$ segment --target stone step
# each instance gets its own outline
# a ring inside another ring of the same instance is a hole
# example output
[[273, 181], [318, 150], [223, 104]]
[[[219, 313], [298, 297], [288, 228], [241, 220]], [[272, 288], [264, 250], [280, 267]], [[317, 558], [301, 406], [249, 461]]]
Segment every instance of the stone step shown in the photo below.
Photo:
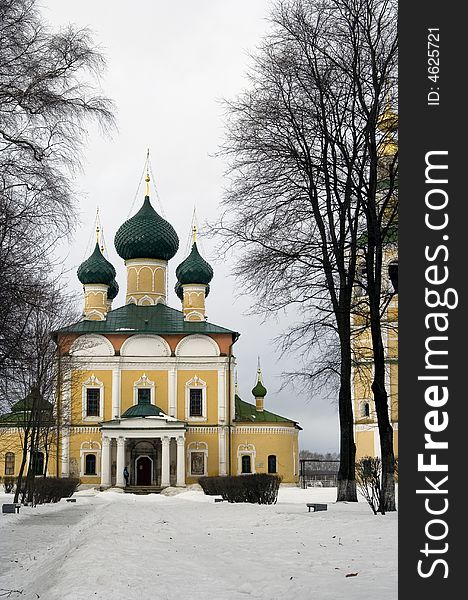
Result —
[[154, 493], [160, 493], [163, 488], [159, 486], [128, 486], [124, 488], [124, 492], [126, 493], [130, 493], [144, 495]]

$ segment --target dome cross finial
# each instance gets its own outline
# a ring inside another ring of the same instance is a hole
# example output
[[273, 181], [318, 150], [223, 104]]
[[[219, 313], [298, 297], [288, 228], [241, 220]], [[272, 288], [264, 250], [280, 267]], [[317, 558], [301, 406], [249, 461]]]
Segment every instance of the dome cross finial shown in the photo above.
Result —
[[149, 154], [150, 152], [148, 147], [147, 151], [146, 166], [146, 175], [145, 180], [146, 184], [145, 195], [147, 197], [149, 197], [149, 185], [150, 181], [149, 168]]
[[197, 228], [195, 224], [194, 224], [192, 228], [193, 243], [196, 243], [197, 232]]

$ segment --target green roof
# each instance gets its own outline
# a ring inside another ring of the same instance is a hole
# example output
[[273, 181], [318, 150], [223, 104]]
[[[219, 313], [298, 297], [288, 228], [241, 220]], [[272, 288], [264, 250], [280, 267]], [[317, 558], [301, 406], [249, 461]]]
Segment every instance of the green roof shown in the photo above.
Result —
[[77, 271], [78, 278], [82, 284], [102, 284], [109, 285], [115, 277], [116, 273], [115, 269], [111, 263], [103, 256], [98, 243], [96, 243], [95, 249], [88, 259], [85, 260], [79, 267]]
[[213, 270], [209, 263], [202, 258], [198, 251], [196, 243], [194, 242], [190, 253], [184, 261], [177, 267], [176, 272], [177, 279], [180, 284], [209, 284], [213, 277]]
[[[387, 226], [386, 230], [383, 236], [383, 240], [382, 241], [384, 245], [389, 244], [396, 244], [398, 241], [398, 223]], [[368, 239], [368, 235], [366, 231], [357, 238], [357, 242], [358, 248], [363, 248], [367, 245]]]
[[121, 416], [121, 418], [145, 417], [149, 416], [165, 416], [162, 410], [158, 407], [154, 405], [147, 403], [138, 403], [125, 411]]
[[160, 216], [152, 207], [149, 196], [145, 196], [142, 207], [136, 214], [121, 225], [116, 234], [114, 241], [116, 250], [120, 257], [126, 260], [136, 258], [147, 258], [169, 260], [176, 254], [179, 246], [179, 239], [172, 225]]
[[16, 402], [11, 408], [11, 412], [0, 415], [0, 425], [7, 426], [23, 426], [27, 425], [31, 418], [31, 412], [34, 406], [34, 420], [38, 420], [42, 426], [49, 425], [54, 423], [54, 419], [52, 414], [53, 410], [53, 405], [42, 397], [37, 397], [31, 392], [24, 398]]
[[145, 333], [162, 334], [231, 334], [237, 339], [240, 335], [235, 331], [206, 322], [185, 321], [182, 312], [161, 304], [150, 306], [139, 306], [132, 303], [108, 312], [105, 321], [83, 320], [54, 332], [56, 334], [74, 333], [83, 334], [87, 333], [106, 334], [116, 333], [139, 334]]
[[30, 411], [34, 405], [35, 410], [46, 411], [52, 411], [54, 406], [42, 397], [35, 397], [30, 393], [24, 398], [15, 403], [12, 407], [12, 412], [17, 412]]
[[266, 410], [261, 411], [257, 411], [256, 406], [244, 401], [237, 395], [235, 397], [235, 422], [263, 422], [267, 423], [276, 422], [284, 422], [296, 424], [296, 422], [290, 419], [281, 416]]

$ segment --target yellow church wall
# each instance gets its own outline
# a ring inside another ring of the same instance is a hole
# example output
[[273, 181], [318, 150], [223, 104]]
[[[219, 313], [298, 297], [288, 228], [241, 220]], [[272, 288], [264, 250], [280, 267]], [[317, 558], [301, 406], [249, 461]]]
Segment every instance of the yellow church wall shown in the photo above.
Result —
[[371, 417], [372, 415], [372, 393], [371, 389], [372, 377], [372, 364], [361, 364], [355, 368], [353, 381], [354, 387], [355, 420], [358, 420], [362, 418], [361, 409], [361, 404], [363, 400], [368, 400], [371, 406]]
[[186, 483], [189, 484], [196, 483], [198, 479], [198, 476], [191, 476], [189, 469], [189, 450], [203, 450], [206, 444], [208, 452], [207, 469], [207, 476], [215, 476], [219, 475], [219, 442], [218, 433], [188, 432], [186, 434], [185, 451], [187, 463], [186, 466]]
[[355, 433], [356, 453], [356, 460], [368, 456], [375, 456], [374, 439], [374, 430], [370, 431], [359, 431]]
[[398, 457], [398, 430], [395, 430], [394, 428], [393, 435], [393, 439], [394, 453], [395, 457]]
[[103, 420], [110, 420], [112, 417], [112, 370], [73, 370], [71, 377], [71, 421], [75, 424], [86, 422], [83, 417], [83, 384], [93, 376], [103, 384], [103, 398], [100, 399], [103, 401]]
[[208, 424], [218, 424], [218, 372], [214, 370], [213, 371], [201, 370], [179, 370], [177, 373], [177, 418], [182, 421], [187, 421], [190, 425], [191, 419], [186, 419], [185, 409], [186, 393], [186, 384], [196, 376], [201, 380], [206, 383], [206, 397], [207, 417], [205, 422]]
[[365, 329], [360, 331], [355, 334], [355, 338], [353, 339], [354, 359], [358, 361], [372, 358], [372, 343], [370, 331], [369, 329]]
[[121, 414], [129, 408], [134, 405], [134, 387], [136, 382], [140, 380], [144, 374], [149, 380], [155, 384], [155, 388], [154, 403], [166, 413], [168, 412], [168, 373], [164, 370], [122, 370], [120, 374], [121, 376]]
[[292, 433], [273, 432], [257, 433], [233, 433], [232, 438], [231, 471], [234, 476], [240, 474], [239, 455], [248, 451], [253, 446], [255, 453], [255, 473], [268, 473], [268, 455], [275, 455], [277, 458], [277, 472], [282, 478], [282, 483], [297, 483], [299, 478], [298, 471], [298, 440], [297, 429]]
[[[102, 446], [101, 441], [101, 433], [96, 425], [95, 431], [77, 432], [72, 430], [69, 439], [69, 472], [71, 477], [79, 477], [82, 484], [91, 484], [100, 485], [100, 468], [101, 464], [100, 454], [100, 450]], [[84, 474], [84, 469], [82, 465], [82, 456], [87, 453], [96, 454], [96, 476], [88, 476], [80, 475], [81, 470]]]
[[[0, 480], [5, 477], [17, 477], [21, 466], [23, 446], [23, 434], [21, 430], [17, 430], [12, 428], [0, 429]], [[50, 476], [56, 476], [56, 443], [51, 443], [49, 447], [49, 453], [47, 465], [47, 474]], [[5, 456], [9, 452], [15, 453], [14, 475], [5, 475]], [[45, 450], [41, 445], [39, 450], [44, 452], [44, 461], [46, 461]]]

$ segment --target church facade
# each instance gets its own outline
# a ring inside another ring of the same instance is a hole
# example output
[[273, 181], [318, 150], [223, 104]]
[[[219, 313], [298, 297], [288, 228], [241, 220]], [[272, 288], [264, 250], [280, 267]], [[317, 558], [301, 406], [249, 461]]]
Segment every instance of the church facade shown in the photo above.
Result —
[[181, 311], [167, 306], [167, 265], [177, 252], [179, 241], [173, 227], [156, 212], [151, 205], [147, 175], [147, 191], [141, 209], [120, 227], [115, 236], [115, 248], [127, 267], [126, 300], [121, 308], [112, 309], [112, 303], [118, 292], [115, 269], [103, 254], [98, 240], [92, 254], [77, 270], [84, 292], [83, 319], [54, 333], [59, 355], [60, 390], [57, 413], [61, 421], [57, 470], [62, 477], [78, 476], [83, 484], [93, 484], [99, 488], [125, 487], [127, 473], [129, 486], [152, 487], [182, 486], [196, 482], [200, 476], [255, 473], [278, 473], [285, 483], [296, 483], [298, 479], [298, 423], [267, 411], [264, 406], [266, 392], [259, 369], [251, 403], [244, 401], [237, 394], [234, 383], [235, 358], [233, 348], [239, 333], [206, 321], [205, 305], [213, 275], [212, 267], [201, 257], [194, 237], [190, 254], [177, 268], [176, 293], [181, 302]]

